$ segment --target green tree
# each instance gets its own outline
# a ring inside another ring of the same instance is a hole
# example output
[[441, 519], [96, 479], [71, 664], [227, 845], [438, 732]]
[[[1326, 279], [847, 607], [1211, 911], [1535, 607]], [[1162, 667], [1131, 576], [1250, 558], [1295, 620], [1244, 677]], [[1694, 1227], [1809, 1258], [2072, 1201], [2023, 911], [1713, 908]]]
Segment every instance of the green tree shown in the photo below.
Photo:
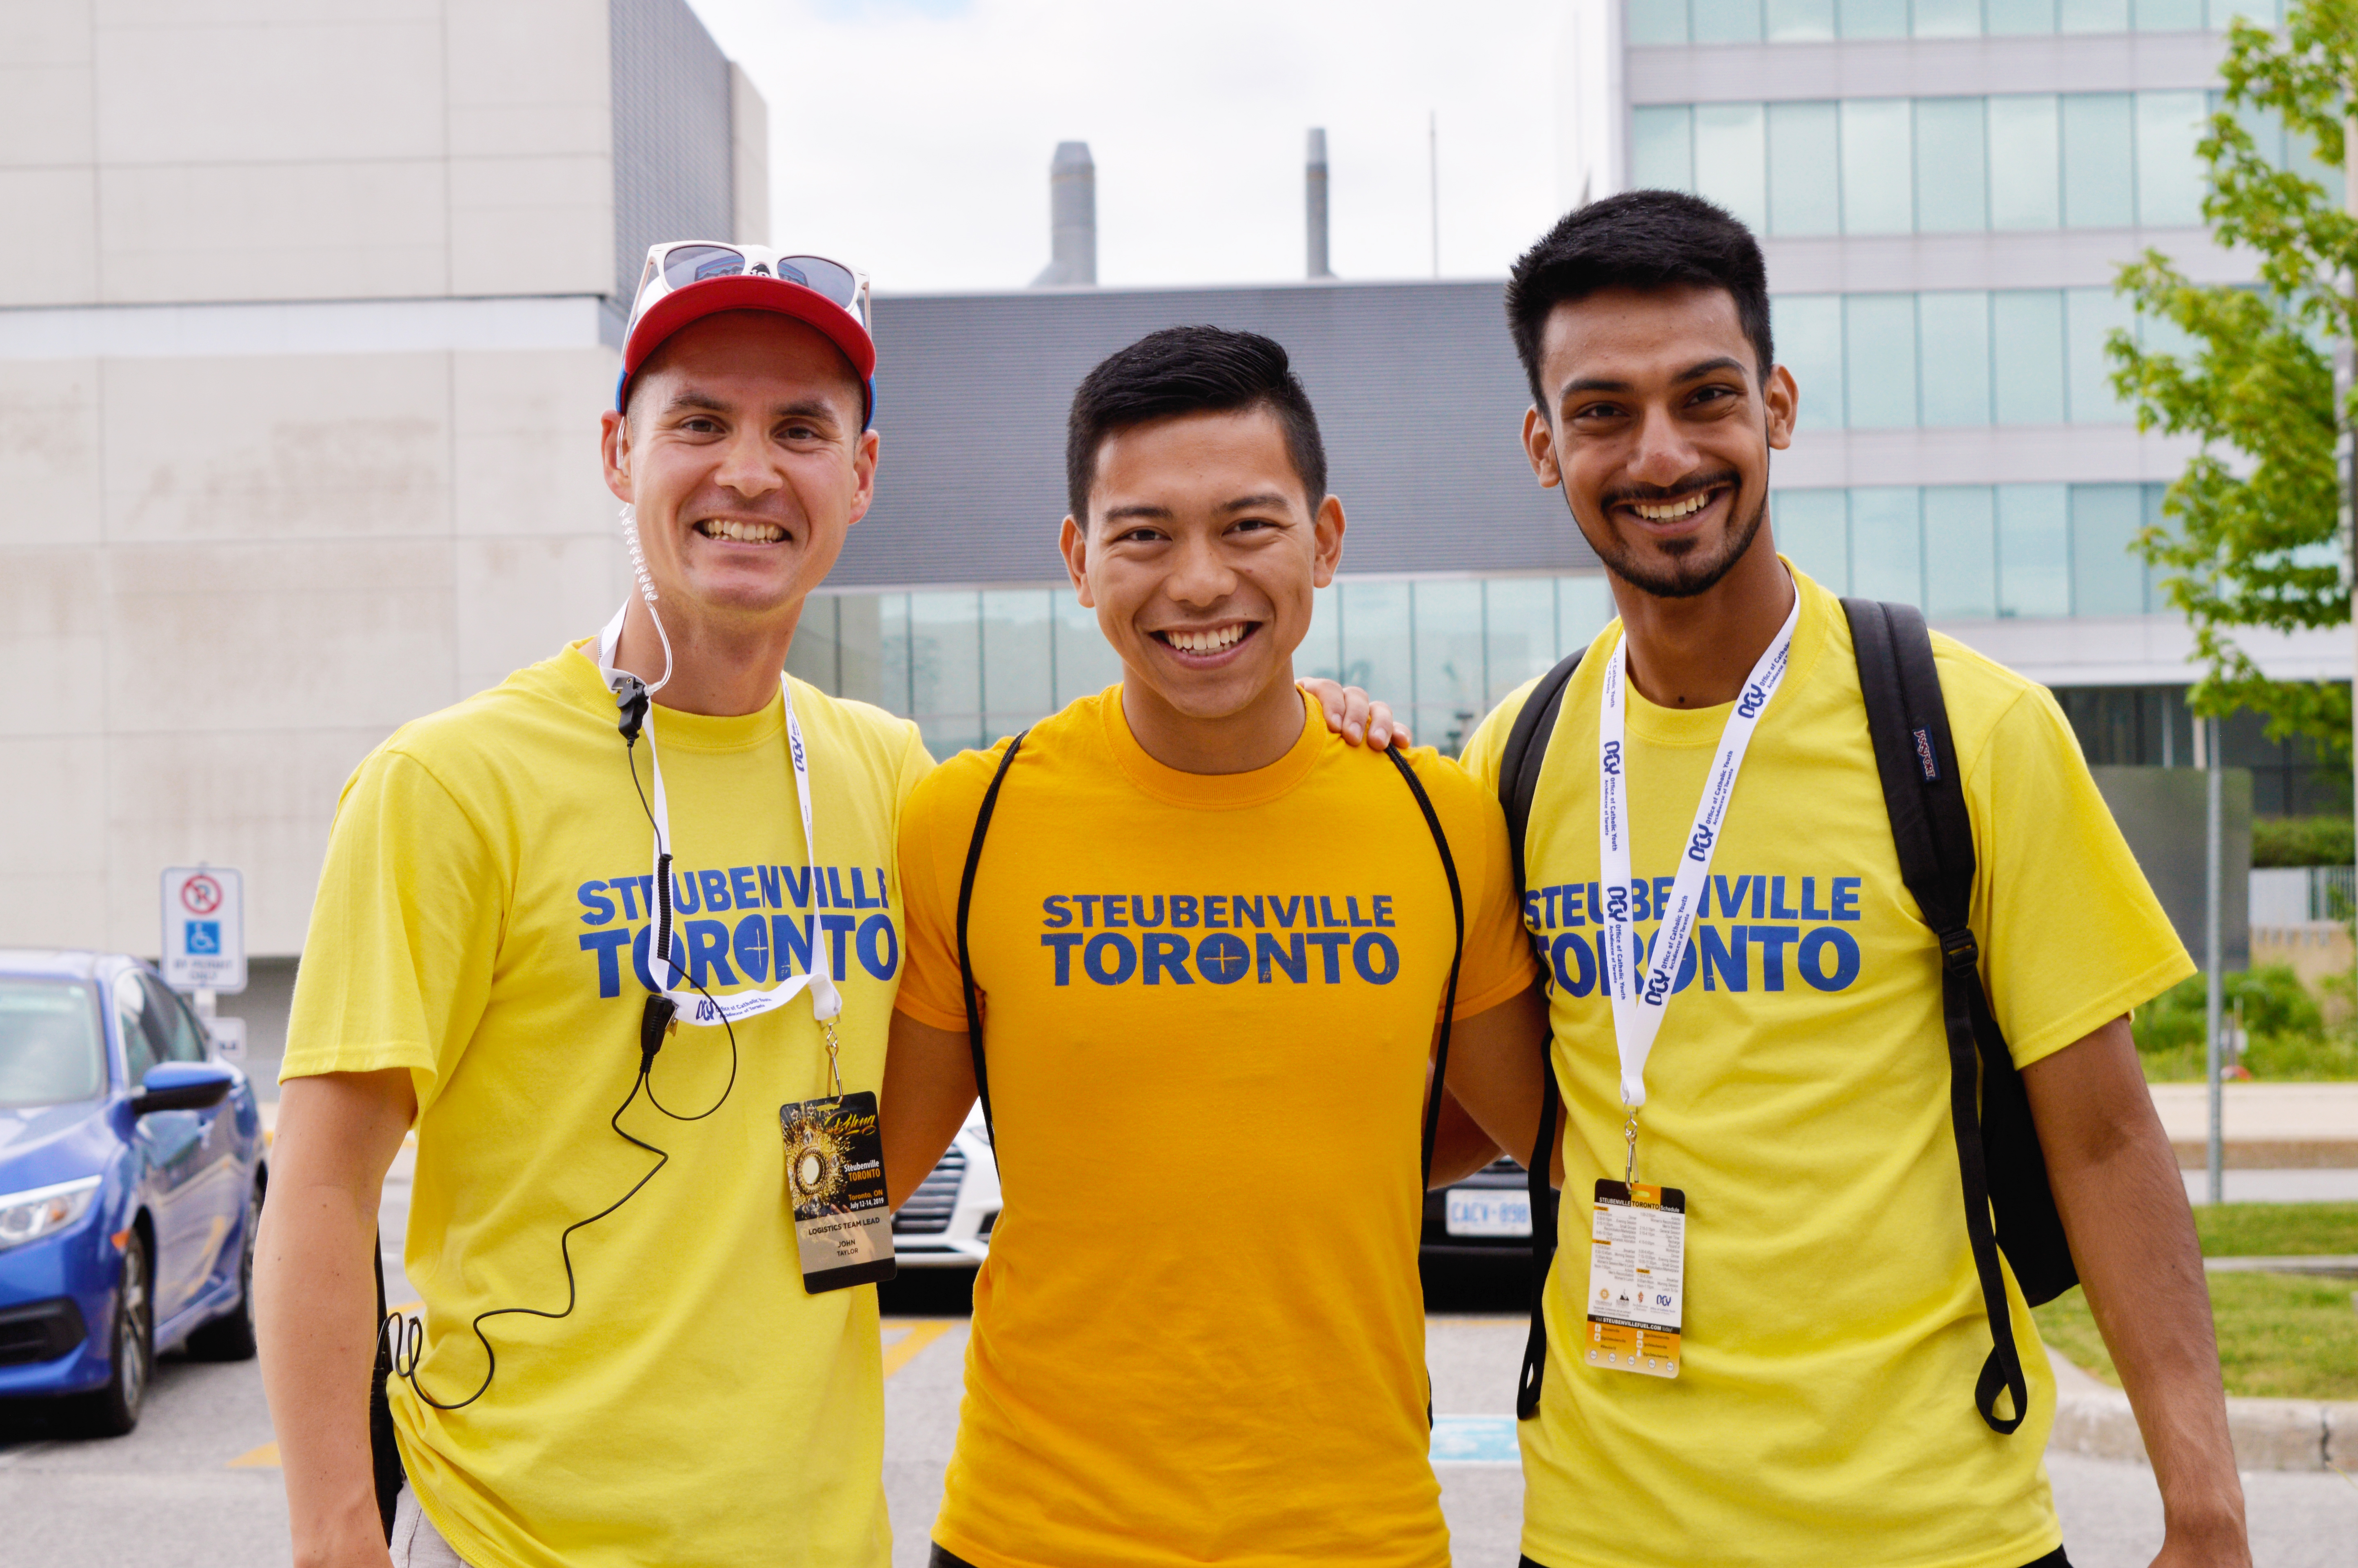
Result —
[[[2197, 285], [2158, 251], [2121, 268], [2116, 286], [2148, 320], [2172, 324], [2187, 340], [2182, 351], [2167, 351], [2118, 330], [2109, 340], [2115, 391], [2134, 406], [2139, 428], [2196, 437], [2201, 449], [2164, 499], [2165, 524], [2144, 531], [2139, 546], [2168, 595], [2193, 626], [2204, 673], [2189, 696], [2195, 711], [2216, 718], [2242, 707], [2265, 715], [2272, 738], [2307, 734], [2329, 755], [2348, 756], [2352, 690], [2343, 683], [2268, 679], [2235, 639], [2243, 627], [2290, 631], [2346, 625], [2351, 614], [2336, 459], [2337, 415], [2331, 348], [2358, 335], [2349, 278], [2358, 268], [2358, 223], [2318, 179], [2269, 157], [2253, 133], [2277, 124], [2327, 168], [2343, 167], [2345, 120], [2358, 110], [2358, 0], [2309, 0], [2290, 6], [2281, 33], [2235, 21], [2223, 68], [2226, 102], [2198, 146], [2208, 168], [2204, 214], [2218, 243], [2258, 256], [2259, 286]], [[2344, 397], [2343, 419], [2358, 410], [2358, 397]]]

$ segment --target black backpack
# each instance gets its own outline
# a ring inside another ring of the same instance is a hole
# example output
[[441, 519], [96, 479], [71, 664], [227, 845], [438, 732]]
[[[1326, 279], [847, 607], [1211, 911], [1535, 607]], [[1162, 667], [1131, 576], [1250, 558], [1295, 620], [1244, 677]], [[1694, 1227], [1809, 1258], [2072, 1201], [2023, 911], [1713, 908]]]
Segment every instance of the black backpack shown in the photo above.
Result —
[[[2028, 1413], [2028, 1389], [2013, 1332], [1997, 1254], [2002, 1248], [2028, 1303], [2041, 1305], [2078, 1282], [2023, 1086], [1988, 1003], [1978, 972], [1978, 948], [1967, 924], [1976, 853], [1929, 633], [1920, 612], [1907, 605], [1844, 598], [1872, 741], [1903, 879], [1942, 949], [1945, 1032], [1951, 1067], [1950, 1106], [1960, 1161], [1964, 1217], [1994, 1345], [1975, 1385], [1974, 1406], [1993, 1431], [2011, 1434]], [[1512, 726], [1504, 750], [1498, 788], [1509, 825], [1518, 895], [1526, 890], [1525, 842], [1539, 776], [1566, 687], [1582, 656], [1577, 651], [1541, 676]], [[1561, 1098], [1550, 1042], [1539, 1130], [1529, 1168], [1534, 1262], [1531, 1329], [1518, 1394], [1518, 1416], [1528, 1420], [1537, 1412], [1547, 1346], [1541, 1306], [1557, 1235], [1550, 1173]], [[1996, 1413], [2001, 1389], [2012, 1394], [2012, 1416]], [[1541, 968], [1553, 979], [1544, 951]]]

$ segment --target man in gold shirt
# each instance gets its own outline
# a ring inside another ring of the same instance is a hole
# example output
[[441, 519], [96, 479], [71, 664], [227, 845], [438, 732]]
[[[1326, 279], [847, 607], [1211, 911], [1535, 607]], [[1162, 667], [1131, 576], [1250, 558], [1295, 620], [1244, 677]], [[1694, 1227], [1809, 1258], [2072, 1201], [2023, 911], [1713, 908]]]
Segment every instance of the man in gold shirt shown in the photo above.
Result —
[[[928, 1170], [984, 1086], [1006, 1203], [978, 1281], [964, 1403], [932, 1561], [950, 1568], [1190, 1568], [1202, 1564], [1444, 1568], [1450, 1552], [1431, 1465], [1420, 1279], [1421, 1132], [1437, 1026], [1450, 1021], [1460, 1042], [1509, 1035], [1530, 1054], [1545, 1028], [1515, 909], [1498, 803], [1430, 750], [1394, 761], [1337, 740], [1293, 686], [1291, 658], [1342, 552], [1345, 524], [1308, 401], [1276, 342], [1206, 326], [1155, 332], [1092, 370], [1072, 406], [1064, 553], [1073, 585], [1123, 661], [1123, 680], [991, 750], [946, 762], [910, 799], [900, 840], [910, 940], [885, 1080], [886, 1170], [898, 1197]], [[1491, 1145], [1456, 1115], [1442, 1116], [1430, 1175], [1444, 1180], [1489, 1159]]]

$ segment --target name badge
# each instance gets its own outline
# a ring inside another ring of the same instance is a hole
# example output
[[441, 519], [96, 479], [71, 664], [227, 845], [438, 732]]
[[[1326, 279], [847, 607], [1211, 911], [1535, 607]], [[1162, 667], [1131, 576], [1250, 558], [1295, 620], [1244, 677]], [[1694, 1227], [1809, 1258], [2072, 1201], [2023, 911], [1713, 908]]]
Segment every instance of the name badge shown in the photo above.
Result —
[[779, 1110], [786, 1158], [786, 1175], [806, 1289], [814, 1293], [889, 1280], [896, 1273], [876, 1097], [871, 1091], [783, 1105]]
[[1686, 1196], [1682, 1190], [1599, 1179], [1595, 1184], [1590, 1276], [1587, 1301], [1588, 1341], [1585, 1358], [1590, 1366], [1670, 1379], [1679, 1376]]

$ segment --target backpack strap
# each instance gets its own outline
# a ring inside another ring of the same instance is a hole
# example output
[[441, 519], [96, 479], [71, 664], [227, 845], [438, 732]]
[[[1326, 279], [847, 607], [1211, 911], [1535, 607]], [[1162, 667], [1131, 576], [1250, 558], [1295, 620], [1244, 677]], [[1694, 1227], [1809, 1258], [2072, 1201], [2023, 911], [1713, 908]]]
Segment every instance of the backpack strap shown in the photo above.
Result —
[[388, 1386], [395, 1364], [390, 1330], [392, 1320], [387, 1306], [380, 1231], [373, 1232], [372, 1249], [375, 1288], [377, 1335], [369, 1398], [369, 1425], [373, 1490], [386, 1541], [391, 1544], [397, 1509], [397, 1498], [406, 1479], [389, 1403]]
[[[1533, 1260], [1530, 1331], [1517, 1393], [1518, 1418], [1527, 1420], [1537, 1413], [1546, 1354], [1544, 1296], [1557, 1239], [1554, 1195], [1551, 1181], [1557, 1134], [1560, 1090], [1553, 1066], [1552, 1033], [1541, 1048], [1542, 1090], [1539, 1123], [1533, 1151], [1526, 1162]], [[1529, 825], [1539, 780], [1566, 687], [1585, 652], [1583, 648], [1563, 658], [1539, 679], [1511, 727], [1502, 755], [1498, 789], [1507, 819], [1519, 919], [1528, 894], [1526, 848]], [[1552, 962], [1545, 939], [1534, 932], [1530, 937], [1551, 991], [1553, 984]]]
[[1429, 795], [1407, 759], [1396, 749], [1388, 748], [1384, 753], [1399, 771], [1420, 808], [1433, 840], [1446, 879], [1453, 905], [1455, 943], [1436, 1036], [1433, 1074], [1422, 1130], [1422, 1187], [1429, 1187], [1444, 1087], [1447, 1059], [1465, 940], [1465, 912], [1461, 884], [1446, 837]]
[[977, 1093], [994, 1148], [995, 1135], [988, 1082], [981, 1017], [968, 944], [968, 925], [975, 883], [987, 834], [1003, 783], [1028, 733], [1028, 729], [1012, 736], [980, 803], [963, 869], [956, 916], [956, 938], [969, 1046]]
[[[2065, 1275], [2071, 1271], [2019, 1079], [1981, 985], [1978, 946], [1969, 925], [1976, 858], [1969, 814], [1928, 630], [1920, 613], [1911, 606], [1846, 598], [1842, 601], [1851, 627], [1868, 726], [1903, 881], [1939, 943], [1942, 954], [1943, 1018], [1951, 1066], [1951, 1111], [1960, 1165], [1966, 1227], [1994, 1346], [1974, 1388], [1974, 1403], [1986, 1425], [2005, 1435], [2019, 1427], [2028, 1410], [2028, 1392], [2008, 1308], [1993, 1216], [1992, 1152], [1986, 1115], [2006, 1119], [2004, 1199], [2011, 1216], [2027, 1186], [2037, 1188], [2029, 1210], [2042, 1202], [2051, 1227], [2043, 1234], [2033, 1217], [2022, 1261], [2060, 1246]], [[2030, 1271], [2042, 1287], [2055, 1275], [2051, 1257]], [[2011, 1394], [2012, 1416], [1996, 1413], [1999, 1391]]]

